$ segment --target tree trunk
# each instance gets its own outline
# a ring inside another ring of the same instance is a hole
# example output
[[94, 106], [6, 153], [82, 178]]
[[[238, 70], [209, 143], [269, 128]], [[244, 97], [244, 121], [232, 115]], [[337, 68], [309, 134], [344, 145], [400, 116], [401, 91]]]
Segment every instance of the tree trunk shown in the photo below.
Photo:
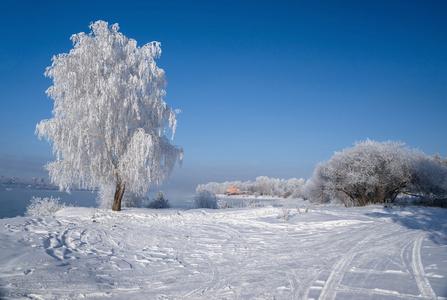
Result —
[[125, 189], [125, 184], [120, 181], [118, 181], [116, 185], [116, 188], [114, 196], [114, 200], [112, 210], [115, 211], [120, 211], [121, 209], [121, 202]]
[[385, 187], [384, 189], [383, 185], [379, 185], [376, 189], [375, 199], [374, 200], [374, 204], [381, 203], [385, 203], [386, 198]]

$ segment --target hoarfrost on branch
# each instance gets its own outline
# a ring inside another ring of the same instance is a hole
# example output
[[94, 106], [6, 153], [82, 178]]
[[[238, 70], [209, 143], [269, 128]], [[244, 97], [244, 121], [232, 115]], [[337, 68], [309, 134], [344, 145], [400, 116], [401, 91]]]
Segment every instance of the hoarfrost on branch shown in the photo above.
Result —
[[145, 193], [151, 184], [159, 184], [170, 175], [177, 160], [181, 164], [183, 156], [182, 148], [171, 145], [165, 134], [171, 133], [173, 139], [177, 123], [176, 112], [164, 103], [166, 79], [163, 69], [157, 67], [154, 59], [161, 55], [160, 43], [154, 41], [138, 48], [136, 41], [128, 38], [118, 31], [118, 24], [109, 26], [107, 22], [98, 21], [90, 25], [91, 34], [80, 33], [70, 36], [75, 46], [68, 54], [60, 54], [52, 58], [52, 65], [46, 69], [45, 76], [53, 78], [53, 85], [45, 93], [54, 100], [53, 118], [46, 120], [42, 120], [36, 127], [37, 136], [52, 142], [56, 160], [45, 165], [53, 183], [57, 184], [61, 189], [69, 191], [73, 186], [86, 189], [103, 188], [115, 186], [114, 211], [116, 203], [125, 189], [140, 194]]

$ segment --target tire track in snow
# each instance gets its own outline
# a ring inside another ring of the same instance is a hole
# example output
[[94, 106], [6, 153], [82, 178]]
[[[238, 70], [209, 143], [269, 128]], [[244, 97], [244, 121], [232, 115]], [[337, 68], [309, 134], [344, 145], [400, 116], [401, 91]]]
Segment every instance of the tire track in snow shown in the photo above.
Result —
[[[58, 222], [52, 218], [35, 219], [24, 226], [14, 225], [5, 226], [5, 230], [10, 231], [41, 252], [45, 263], [30, 261], [26, 264], [0, 267], [0, 280], [14, 280], [13, 285], [7, 287], [8, 294], [23, 298], [30, 295], [46, 299], [77, 299], [83, 297], [133, 299], [302, 299], [308, 296], [318, 297], [325, 288], [325, 299], [341, 298], [346, 299], [376, 298], [399, 299], [430, 299], [431, 287], [425, 275], [420, 255], [424, 235], [419, 236], [420, 231], [410, 230], [391, 222], [385, 223], [374, 217], [375, 223], [364, 224], [364, 217], [351, 223], [349, 210], [342, 210], [348, 221], [331, 219], [321, 222], [309, 222], [305, 219], [292, 218], [287, 222], [278, 221], [274, 210], [260, 210], [216, 212], [204, 214], [191, 212], [184, 215], [120, 214], [118, 219], [108, 218], [112, 214], [99, 212], [94, 223], [87, 215], [80, 220]], [[45, 250], [69, 249], [62, 261], [57, 261], [46, 254]], [[408, 289], [387, 284], [396, 279], [413, 288]], [[363, 245], [349, 257], [345, 257], [351, 249], [363, 241]], [[42, 243], [50, 235], [53, 239], [53, 245], [49, 244], [45, 249]], [[333, 272], [337, 266], [341, 273], [336, 276]], [[348, 259], [343, 268], [342, 259]], [[369, 236], [370, 240], [362, 241], [365, 236]], [[387, 279], [376, 279], [383, 276]]]
[[343, 292], [355, 293], [359, 300], [363, 297], [360, 295], [367, 295], [369, 296], [376, 295], [384, 297], [391, 297], [395, 298], [408, 300], [412, 299], [417, 300], [424, 300], [427, 298], [424, 298], [419, 295], [404, 294], [393, 291], [377, 289], [371, 289], [355, 287], [349, 287], [341, 285], [338, 289]]
[[[199, 267], [201, 261], [206, 263], [211, 271], [210, 280], [207, 284], [191, 291], [185, 296], [190, 297], [194, 296], [204, 299], [214, 298], [211, 296], [224, 292], [237, 293], [237, 291], [233, 291], [226, 280], [231, 277], [237, 276], [238, 271], [244, 268], [250, 252], [246, 242], [241, 236], [240, 232], [226, 224], [222, 223], [217, 224], [196, 224], [188, 229], [195, 228], [191, 231], [195, 233], [188, 242], [190, 245], [194, 243], [194, 253], [184, 253], [181, 249], [177, 255], [178, 261], [186, 266], [192, 272], [200, 272], [194, 269]], [[209, 232], [220, 233], [210, 237]], [[216, 264], [216, 257], [212, 256], [221, 256]]]
[[[357, 255], [367, 252], [370, 252], [373, 248], [378, 253], [383, 252], [384, 245], [388, 245], [391, 243], [396, 242], [396, 236], [393, 232], [386, 231], [383, 225], [379, 224], [373, 226], [365, 227], [364, 237], [355, 241], [355, 245], [339, 260], [331, 271], [326, 281], [325, 282], [319, 297], [320, 300], [329, 299], [335, 299], [337, 289], [340, 285], [345, 275], [347, 274], [349, 266]], [[379, 236], [378, 232], [387, 232]], [[404, 239], [400, 236], [400, 240]], [[364, 246], [369, 243], [369, 246]]]
[[416, 239], [414, 243], [412, 254], [412, 266], [415, 277], [415, 279], [422, 296], [426, 299], [436, 299], [436, 296], [425, 274], [424, 269], [421, 258], [421, 250], [423, 238], [425, 237], [425, 233], [420, 233]]
[[[327, 243], [328, 239], [333, 241], [332, 249], [338, 249], [344, 244], [351, 244], [358, 243], [359, 238], [346, 230], [352, 226], [359, 226], [363, 228], [370, 226], [371, 221], [343, 220], [333, 220], [321, 223], [315, 222], [301, 224], [298, 228], [294, 223], [280, 222], [271, 223], [260, 220], [252, 225], [258, 227], [258, 232], [262, 233], [263, 238], [259, 237], [260, 240], [265, 239], [266, 234], [270, 234], [269, 241], [277, 245], [285, 245], [291, 240], [307, 247], [299, 252], [287, 254], [287, 257], [282, 256], [277, 265], [284, 264], [287, 260], [291, 261], [301, 257], [313, 257], [315, 253], [324, 252], [328, 252]], [[284, 275], [287, 279], [290, 287], [289, 292], [293, 299], [307, 299], [311, 289], [319, 292], [323, 289], [329, 275], [325, 269], [313, 269], [312, 259], [304, 261], [308, 267], [306, 278], [299, 277], [298, 273], [284, 271]], [[330, 263], [335, 257], [339, 257], [339, 253], [329, 250], [327, 263]], [[323, 278], [325, 280], [317, 280]]]
[[[357, 247], [360, 248], [362, 242], [365, 242], [373, 238], [371, 235], [367, 234], [360, 238], [356, 235], [350, 234], [350, 227], [342, 227], [335, 236], [333, 230], [320, 231], [319, 238], [307, 244], [309, 249], [304, 255], [312, 257], [315, 252], [327, 252], [327, 264], [336, 265], [328, 271], [326, 268], [317, 270], [317, 271], [311, 280], [307, 280], [303, 290], [301, 299], [325, 299], [327, 293], [333, 293], [332, 290], [336, 288], [337, 284], [332, 281], [340, 282], [343, 278], [343, 274], [339, 275], [339, 273], [346, 269], [348, 264], [348, 260], [352, 260]], [[344, 254], [340, 260], [339, 249], [342, 249], [346, 247], [345, 245], [354, 245], [349, 252]], [[369, 222], [360, 228], [360, 230], [364, 231], [371, 230]], [[328, 243], [328, 239], [330, 240], [332, 250], [325, 249]], [[309, 297], [311, 293], [313, 297]]]
[[[436, 296], [428, 280], [425, 275], [420, 253], [421, 243], [426, 233], [421, 233], [415, 239], [414, 234], [395, 234], [400, 228], [392, 229], [388, 226], [381, 227], [377, 226], [365, 233], [366, 237], [361, 240], [345, 254], [341, 260], [340, 259], [331, 272], [324, 286], [318, 299], [335, 299], [338, 290], [344, 292], [369, 295], [375, 295], [392, 296], [397, 298], [412, 299], [436, 299]], [[365, 273], [365, 279], [360, 282], [360, 286], [364, 285], [368, 275], [374, 274], [405, 277], [407, 283], [412, 281], [416, 283], [420, 294], [400, 293], [394, 290], [386, 290], [379, 288], [364, 288], [357, 286], [350, 286], [341, 285], [343, 278], [349, 273]], [[388, 270], [380, 271], [358, 269], [354, 269], [349, 270], [349, 266], [354, 261], [368, 257], [369, 253], [376, 253], [381, 256], [369, 261], [379, 263], [388, 259], [387, 256], [391, 256], [392, 261], [399, 266], [399, 271]], [[396, 256], [400, 258], [400, 261], [395, 261]], [[386, 232], [386, 234], [378, 234], [378, 232]]]
[[336, 288], [339, 286], [347, 269], [349, 265], [353, 259], [356, 252], [366, 243], [371, 240], [372, 237], [368, 234], [363, 238], [343, 256], [332, 270], [329, 276], [324, 285], [318, 300], [334, 299], [335, 297]]

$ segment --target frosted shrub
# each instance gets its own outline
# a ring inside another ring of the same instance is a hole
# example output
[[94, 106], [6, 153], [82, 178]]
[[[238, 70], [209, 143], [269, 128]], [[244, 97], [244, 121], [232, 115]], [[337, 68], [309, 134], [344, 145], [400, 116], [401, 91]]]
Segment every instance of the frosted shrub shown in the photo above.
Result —
[[46, 197], [42, 199], [42, 198], [33, 196], [31, 199], [31, 204], [27, 206], [27, 209], [25, 213], [25, 216], [44, 216], [53, 215], [58, 211], [66, 207], [67, 206], [63, 203], [59, 203], [60, 198], [54, 198], [51, 196], [50, 198]]
[[369, 140], [362, 142], [357, 142], [353, 148], [347, 148], [340, 152], [336, 152], [329, 161], [318, 164], [312, 176], [301, 189], [302, 197], [316, 203], [327, 203], [335, 198], [340, 201], [346, 206], [362, 206], [370, 204], [389, 204], [398, 201], [398, 196], [405, 195], [421, 199], [425, 204], [441, 206], [447, 204], [447, 163], [437, 154], [431, 157], [415, 149], [411, 150], [402, 143], [390, 141], [384, 142], [377, 142]]
[[217, 207], [217, 199], [216, 195], [206, 190], [201, 191], [195, 195], [194, 199], [195, 205], [198, 208], [207, 208], [216, 209]]
[[217, 202], [217, 208], [219, 209], [223, 209], [229, 208], [233, 207], [224, 200], [220, 199]]
[[288, 221], [291, 215], [291, 209], [287, 206], [283, 206], [281, 210], [281, 212], [277, 217], [278, 219], [282, 219], [286, 221]]
[[104, 185], [99, 188], [98, 195], [96, 199], [97, 205], [98, 203], [99, 208], [105, 209], [109, 209], [113, 204], [114, 198], [115, 188], [113, 185], [109, 184], [110, 185]]
[[345, 149], [341, 152], [336, 152], [329, 161], [318, 164], [311, 179], [306, 184], [303, 188], [303, 194], [309, 194], [310, 198], [315, 202], [325, 203], [334, 198], [339, 200], [346, 206], [364, 206], [369, 204], [373, 204], [393, 202], [397, 195], [402, 192], [407, 185], [410, 179], [410, 173], [411, 159], [413, 152], [402, 143], [390, 141], [384, 142], [376, 142], [368, 139], [363, 142], [357, 142], [354, 147]]
[[412, 174], [410, 183], [406, 189], [405, 194], [419, 200], [418, 202], [425, 205], [447, 207], [447, 167], [443, 165], [441, 159], [438, 154], [431, 157], [421, 153], [417, 153], [415, 158], [413, 159], [412, 168]]
[[122, 206], [125, 207], [129, 208], [132, 207], [142, 207], [142, 202], [144, 201], [144, 197], [138, 195], [138, 194], [130, 192], [125, 192], [122, 199]]
[[169, 208], [171, 207], [169, 203], [169, 200], [165, 199], [164, 196], [163, 192], [160, 191], [157, 198], [153, 200], [148, 204], [148, 208], [158, 209]]
[[253, 199], [247, 198], [249, 199], [244, 199], [244, 201], [243, 202], [245, 207], [249, 207], [254, 208], [256, 205], [256, 201]]

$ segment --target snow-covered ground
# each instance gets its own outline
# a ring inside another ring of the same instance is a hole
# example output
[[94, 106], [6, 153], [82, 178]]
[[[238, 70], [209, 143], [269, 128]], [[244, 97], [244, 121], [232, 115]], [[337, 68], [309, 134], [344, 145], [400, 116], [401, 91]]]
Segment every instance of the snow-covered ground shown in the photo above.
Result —
[[291, 211], [275, 206], [213, 210], [204, 209], [176, 210], [125, 209], [121, 212], [106, 211], [93, 208], [70, 208], [48, 217], [20, 217], [0, 220], [0, 299], [69, 299], [92, 298], [135, 299], [447, 299], [447, 209], [415, 207], [386, 209], [379, 206], [353, 208], [314, 206], [306, 213], [307, 202], [289, 202], [285, 204]]

